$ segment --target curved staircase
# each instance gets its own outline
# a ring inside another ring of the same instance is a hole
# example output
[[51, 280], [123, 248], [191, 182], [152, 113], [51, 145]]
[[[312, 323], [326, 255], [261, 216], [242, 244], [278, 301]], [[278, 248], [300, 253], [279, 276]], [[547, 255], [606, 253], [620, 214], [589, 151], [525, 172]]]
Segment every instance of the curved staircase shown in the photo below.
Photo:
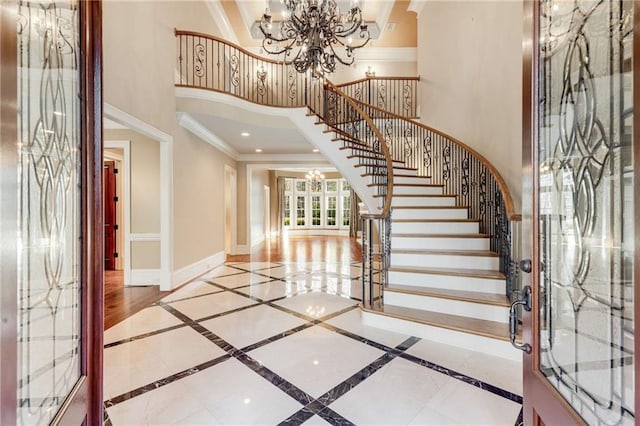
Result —
[[[305, 86], [305, 98], [297, 101], [300, 105], [280, 105], [306, 107], [306, 114], [291, 113], [290, 117], [299, 130], [336, 166], [362, 198], [370, 212], [387, 222], [378, 222], [376, 234], [379, 240], [377, 253], [364, 240], [365, 269], [363, 279], [363, 314], [365, 322], [374, 326], [512, 359], [520, 359], [522, 354], [510, 345], [508, 330], [510, 296], [513, 291], [514, 265], [511, 227], [518, 217], [509, 211], [510, 196], [498, 172], [480, 155], [456, 140], [401, 116], [345, 95], [343, 90], [327, 82], [323, 90], [309, 94]], [[224, 83], [219, 87], [207, 87], [188, 79], [191, 65], [183, 66], [179, 57], [181, 78], [176, 86], [183, 88], [203, 89], [226, 93], [237, 97], [244, 91]], [[264, 60], [222, 40], [209, 36], [209, 40], [232, 48], [249, 59], [237, 63], [258, 62], [252, 66], [257, 69]], [[180, 37], [194, 37], [192, 33], [175, 31], [181, 46], [195, 45], [196, 40], [186, 41]], [[422, 146], [421, 158], [408, 151], [407, 146]], [[246, 100], [257, 103], [254, 91], [244, 90], [252, 96], [245, 96]], [[370, 284], [371, 303], [367, 303], [365, 284]], [[478, 161], [480, 165], [471, 171], [469, 161]], [[462, 176], [453, 176], [455, 163]], [[437, 171], [437, 177], [429, 175], [428, 171]]]

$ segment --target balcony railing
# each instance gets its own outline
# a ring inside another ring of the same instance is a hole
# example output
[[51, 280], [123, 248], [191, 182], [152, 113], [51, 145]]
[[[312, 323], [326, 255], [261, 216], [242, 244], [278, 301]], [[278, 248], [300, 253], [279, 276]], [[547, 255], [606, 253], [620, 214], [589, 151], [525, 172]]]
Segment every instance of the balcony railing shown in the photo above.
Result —
[[470, 207], [470, 217], [480, 221], [480, 231], [491, 236], [491, 249], [500, 255], [500, 269], [507, 278], [507, 296], [512, 297], [517, 277], [515, 227], [519, 227], [519, 216], [515, 211], [509, 190], [497, 170], [481, 155], [459, 141], [443, 133], [408, 119], [417, 115], [417, 78], [371, 78], [337, 86], [326, 80], [315, 78], [309, 73], [297, 73], [293, 67], [283, 62], [261, 58], [232, 43], [207, 34], [176, 30], [178, 79], [176, 86], [202, 89], [226, 93], [257, 104], [279, 107], [307, 107], [327, 125], [345, 145], [356, 150], [366, 150], [367, 154], [359, 160], [365, 174], [371, 177], [383, 201], [381, 211], [363, 216], [363, 301], [365, 305], [382, 299], [382, 287], [386, 286], [390, 247], [390, 220], [393, 180], [392, 160], [404, 161], [406, 167], [416, 167], [420, 175], [431, 176], [432, 183], [444, 185], [445, 193], [457, 195], [457, 204]]

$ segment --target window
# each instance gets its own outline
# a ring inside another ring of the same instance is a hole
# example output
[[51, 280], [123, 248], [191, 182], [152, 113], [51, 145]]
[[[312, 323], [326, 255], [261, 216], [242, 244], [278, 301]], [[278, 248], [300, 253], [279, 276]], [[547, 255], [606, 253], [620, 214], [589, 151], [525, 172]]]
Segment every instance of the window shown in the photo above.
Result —
[[336, 220], [337, 214], [337, 200], [336, 196], [328, 196], [326, 206], [326, 222], [327, 226], [336, 226], [337, 222]]
[[306, 203], [306, 196], [296, 196], [296, 226], [302, 226], [306, 225], [306, 207], [305, 209]]
[[284, 186], [285, 192], [282, 226], [294, 229], [321, 229], [326, 228], [341, 229], [348, 228], [350, 224], [350, 215], [351, 209], [350, 202], [351, 186], [343, 179], [329, 179], [322, 181], [310, 182], [305, 179], [286, 178]]
[[343, 192], [342, 201], [342, 226], [346, 226], [347, 228], [350, 224], [350, 217], [351, 199], [350, 194], [345, 196]]
[[285, 195], [284, 200], [283, 226], [291, 226], [291, 196], [289, 195]]
[[321, 197], [319, 196], [314, 196], [316, 195], [312, 196], [311, 217], [312, 217], [311, 221], [311, 225], [314, 226], [321, 226]]

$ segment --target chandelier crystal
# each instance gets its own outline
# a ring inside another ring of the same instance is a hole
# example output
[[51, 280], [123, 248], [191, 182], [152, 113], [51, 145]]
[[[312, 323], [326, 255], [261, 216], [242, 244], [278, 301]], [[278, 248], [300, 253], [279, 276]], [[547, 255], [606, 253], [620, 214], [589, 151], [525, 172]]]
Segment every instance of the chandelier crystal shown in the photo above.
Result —
[[284, 8], [281, 21], [274, 20], [268, 5], [262, 18], [259, 27], [264, 36], [263, 47], [267, 53], [276, 55], [284, 54], [284, 63], [293, 64], [297, 72], [304, 73], [311, 68], [314, 74], [334, 73], [337, 62], [348, 66], [354, 63], [353, 51], [366, 45], [371, 37], [367, 25], [363, 22], [362, 11], [358, 5], [357, 0], [353, 1], [347, 13], [341, 13], [335, 0], [280, 0]]
[[325, 175], [320, 172], [319, 170], [315, 169], [310, 171], [306, 173], [306, 179], [310, 181], [311, 182], [316, 182], [325, 179]]

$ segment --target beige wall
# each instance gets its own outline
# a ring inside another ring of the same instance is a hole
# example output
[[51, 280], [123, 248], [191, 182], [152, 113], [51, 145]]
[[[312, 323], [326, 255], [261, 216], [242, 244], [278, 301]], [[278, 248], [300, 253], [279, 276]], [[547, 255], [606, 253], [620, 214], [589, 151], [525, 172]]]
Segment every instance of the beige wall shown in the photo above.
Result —
[[328, 78], [334, 83], [339, 84], [361, 79], [366, 77], [365, 73], [367, 72], [369, 65], [377, 77], [402, 76], [409, 76], [413, 77], [418, 75], [417, 62], [383, 62], [359, 61], [350, 67], [339, 67], [335, 73]]
[[179, 269], [224, 250], [224, 164], [237, 168], [235, 161], [179, 126], [175, 133], [174, 169], [174, 268]]
[[421, 76], [420, 88], [421, 122], [445, 132], [474, 148], [492, 162], [505, 179], [511, 191], [517, 211], [520, 211], [521, 188], [521, 111], [522, 3], [514, 1], [430, 1], [425, 3], [419, 18], [418, 29], [418, 71]]
[[104, 1], [103, 5], [104, 87], [104, 101], [169, 134], [173, 133], [175, 110], [174, 86], [176, 63], [176, 39], [174, 35], [174, 28], [191, 30], [214, 34], [220, 34], [206, 6], [204, 1]]
[[[150, 139], [134, 131], [126, 130], [106, 130], [104, 132], [104, 140], [130, 141], [130, 181], [129, 185], [131, 202], [130, 209], [131, 223], [127, 225], [131, 234], [160, 234], [160, 155], [159, 142]], [[131, 269], [156, 269], [160, 267], [160, 243], [156, 241], [140, 241], [131, 243]]]

